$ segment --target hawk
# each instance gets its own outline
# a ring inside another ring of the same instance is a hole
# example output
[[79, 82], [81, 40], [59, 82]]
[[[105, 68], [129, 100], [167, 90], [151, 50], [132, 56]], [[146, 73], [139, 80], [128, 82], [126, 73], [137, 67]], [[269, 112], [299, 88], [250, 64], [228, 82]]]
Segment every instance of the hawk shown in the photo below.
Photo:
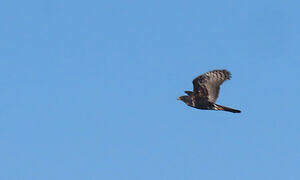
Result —
[[216, 104], [216, 100], [217, 100], [219, 94], [220, 86], [223, 82], [230, 79], [231, 78], [231, 74], [229, 71], [225, 70], [213, 70], [201, 75], [197, 77], [193, 80], [193, 91], [184, 91], [187, 95], [179, 97], [180, 98], [177, 99], [182, 101], [189, 106], [199, 109], [210, 110], [217, 110], [226, 111], [234, 113], [241, 113], [241, 111], [227, 107]]

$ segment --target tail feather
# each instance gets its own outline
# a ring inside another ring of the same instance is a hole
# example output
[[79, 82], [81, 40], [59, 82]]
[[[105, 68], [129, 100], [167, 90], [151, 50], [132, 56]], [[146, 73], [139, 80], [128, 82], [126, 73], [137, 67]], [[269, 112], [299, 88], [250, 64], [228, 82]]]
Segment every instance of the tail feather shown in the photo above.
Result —
[[234, 109], [227, 107], [215, 104], [216, 106], [216, 110], [221, 110], [230, 112], [235, 113], [241, 113], [241, 111], [236, 109]]

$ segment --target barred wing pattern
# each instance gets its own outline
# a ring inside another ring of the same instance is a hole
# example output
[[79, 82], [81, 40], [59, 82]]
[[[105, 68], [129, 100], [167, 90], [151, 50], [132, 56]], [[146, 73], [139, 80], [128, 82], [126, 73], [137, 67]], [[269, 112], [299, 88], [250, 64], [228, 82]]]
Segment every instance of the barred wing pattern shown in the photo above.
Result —
[[193, 80], [194, 92], [198, 92], [200, 97], [205, 98], [207, 98], [209, 102], [215, 103], [217, 99], [219, 94], [220, 86], [223, 82], [230, 79], [231, 78], [231, 74], [229, 71], [225, 70], [213, 70], [199, 76]]

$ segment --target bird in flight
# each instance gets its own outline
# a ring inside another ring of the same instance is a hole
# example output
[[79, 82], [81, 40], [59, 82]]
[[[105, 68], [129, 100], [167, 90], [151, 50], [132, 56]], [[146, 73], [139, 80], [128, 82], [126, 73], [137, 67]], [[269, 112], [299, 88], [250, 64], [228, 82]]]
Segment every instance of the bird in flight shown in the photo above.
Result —
[[213, 70], [201, 75], [197, 77], [193, 80], [193, 91], [186, 91], [184, 92], [188, 95], [181, 96], [177, 99], [182, 101], [189, 106], [199, 109], [210, 110], [226, 111], [234, 113], [241, 113], [241, 111], [227, 107], [216, 104], [216, 100], [217, 100], [219, 94], [220, 86], [223, 82], [230, 79], [231, 78], [231, 74], [229, 71], [225, 70]]

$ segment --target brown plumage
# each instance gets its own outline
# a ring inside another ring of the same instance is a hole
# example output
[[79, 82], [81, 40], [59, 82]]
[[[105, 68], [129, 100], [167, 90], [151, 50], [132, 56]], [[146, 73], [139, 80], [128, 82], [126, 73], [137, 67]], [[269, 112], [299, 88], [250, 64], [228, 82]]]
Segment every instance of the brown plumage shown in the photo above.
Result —
[[227, 107], [216, 104], [215, 103], [217, 99], [219, 94], [220, 86], [223, 82], [230, 79], [231, 78], [231, 74], [229, 71], [225, 70], [213, 70], [201, 75], [197, 77], [193, 80], [193, 91], [186, 91], [184, 92], [188, 95], [186, 96], [182, 96], [178, 98], [180, 100], [187, 104], [187, 105], [198, 109], [213, 110], [219, 110], [226, 111], [234, 113], [240, 113], [241, 111]]

